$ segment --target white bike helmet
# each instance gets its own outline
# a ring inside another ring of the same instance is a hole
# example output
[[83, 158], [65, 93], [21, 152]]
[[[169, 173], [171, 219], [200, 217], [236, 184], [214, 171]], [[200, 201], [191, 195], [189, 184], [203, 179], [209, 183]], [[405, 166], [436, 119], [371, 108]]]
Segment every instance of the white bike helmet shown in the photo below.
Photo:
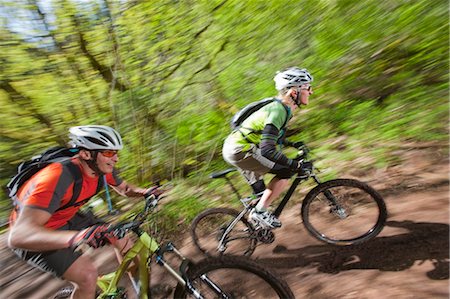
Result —
[[297, 67], [292, 67], [282, 71], [278, 71], [273, 80], [275, 81], [275, 86], [278, 91], [282, 90], [282, 89], [295, 86], [300, 86], [312, 82], [313, 78], [309, 72], [305, 69], [301, 69]]
[[69, 138], [71, 139], [70, 144], [74, 147], [79, 147], [84, 148], [90, 150], [121, 150], [123, 147], [122, 139], [119, 133], [111, 127], [99, 125], [87, 125], [85, 126], [81, 126], [71, 127], [69, 130]]

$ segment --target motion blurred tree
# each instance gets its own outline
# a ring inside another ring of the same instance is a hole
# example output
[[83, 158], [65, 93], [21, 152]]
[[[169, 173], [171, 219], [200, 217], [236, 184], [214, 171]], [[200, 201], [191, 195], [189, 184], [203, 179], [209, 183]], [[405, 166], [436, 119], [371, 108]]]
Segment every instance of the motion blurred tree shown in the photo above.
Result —
[[[244, 1], [232, 0], [210, 1], [156, 1], [66, 0], [43, 1], [31, 0], [4, 0], [0, 10], [1, 29], [0, 102], [2, 108], [0, 143], [1, 181], [3, 186], [14, 172], [16, 163], [51, 145], [65, 143], [67, 128], [74, 125], [94, 123], [115, 126], [123, 136], [126, 146], [121, 156], [120, 167], [124, 177], [142, 182], [160, 178], [185, 177], [223, 164], [220, 153], [222, 140], [229, 131], [228, 118], [248, 102], [275, 94], [272, 78], [276, 71], [292, 64], [308, 68], [315, 77], [315, 93], [309, 109], [294, 120], [293, 134], [300, 132], [304, 139], [321, 140], [341, 134], [354, 135], [375, 131], [363, 138], [404, 138], [427, 139], [447, 137], [446, 124], [434, 122], [436, 118], [448, 120], [448, 3], [441, 0], [435, 1], [385, 0], [343, 1]], [[389, 111], [402, 111], [394, 115]]]

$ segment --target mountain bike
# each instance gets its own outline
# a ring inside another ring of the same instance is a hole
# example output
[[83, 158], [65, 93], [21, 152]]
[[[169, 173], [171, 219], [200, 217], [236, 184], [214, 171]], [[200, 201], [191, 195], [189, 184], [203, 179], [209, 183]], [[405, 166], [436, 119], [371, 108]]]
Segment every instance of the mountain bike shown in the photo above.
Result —
[[[139, 259], [137, 279], [130, 277], [134, 290], [139, 298], [150, 298], [150, 279], [152, 260], [176, 279], [177, 283], [173, 294], [174, 298], [276, 298], [295, 298], [286, 283], [269, 270], [251, 260], [235, 257], [207, 258], [195, 263], [186, 258], [171, 242], [161, 244], [152, 237], [150, 233], [143, 229], [143, 224], [147, 221], [148, 215], [156, 209], [159, 199], [153, 195], [145, 197], [145, 206], [131, 221], [119, 223], [110, 227], [106, 234], [112, 234], [118, 238], [123, 238], [129, 231], [137, 235], [137, 240], [131, 249], [126, 253], [116, 271], [99, 277], [97, 281], [98, 290], [96, 298], [127, 298], [127, 291], [119, 283], [133, 260]], [[164, 256], [169, 253], [173, 254], [180, 263], [178, 270], [168, 263]], [[66, 288], [56, 294], [55, 298], [68, 298], [74, 289]], [[157, 231], [156, 224], [152, 222], [153, 231]]]
[[[313, 161], [308, 159], [309, 148], [304, 144], [297, 148], [297, 159], [303, 160], [304, 165], [311, 166], [296, 173], [289, 189], [273, 213], [278, 218], [300, 183], [312, 178], [317, 185], [304, 197], [301, 207], [301, 217], [308, 232], [314, 237], [323, 242], [336, 245], [350, 245], [360, 244], [373, 238], [379, 234], [385, 225], [387, 214], [386, 205], [381, 195], [366, 183], [352, 179], [336, 179], [321, 183], [315, 172]], [[230, 179], [229, 174], [235, 172], [235, 167], [226, 170], [214, 173], [210, 177], [214, 179], [224, 178], [245, 208], [240, 211], [230, 208], [220, 207], [207, 209], [195, 217], [191, 224], [190, 233], [195, 246], [207, 256], [218, 256], [226, 254], [250, 256], [254, 251], [258, 243], [267, 244], [273, 243], [275, 239], [273, 229], [265, 227], [248, 219], [249, 212], [256, 206], [258, 199], [253, 196], [242, 198]]]

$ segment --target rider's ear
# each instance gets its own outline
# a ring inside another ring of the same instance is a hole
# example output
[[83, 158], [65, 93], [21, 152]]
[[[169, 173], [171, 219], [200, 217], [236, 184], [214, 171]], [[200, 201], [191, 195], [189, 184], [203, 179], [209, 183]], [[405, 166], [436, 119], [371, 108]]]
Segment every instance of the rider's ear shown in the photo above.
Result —
[[298, 91], [294, 88], [290, 88], [288, 92], [288, 96], [292, 99], [295, 100], [297, 97], [297, 93]]
[[91, 159], [91, 152], [87, 150], [81, 149], [79, 152], [79, 156], [84, 160], [88, 160]]

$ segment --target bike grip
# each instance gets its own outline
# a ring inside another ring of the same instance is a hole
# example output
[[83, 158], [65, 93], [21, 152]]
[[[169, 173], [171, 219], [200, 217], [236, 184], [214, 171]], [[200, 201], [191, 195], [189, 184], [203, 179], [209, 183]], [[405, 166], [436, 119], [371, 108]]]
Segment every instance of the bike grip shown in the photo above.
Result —
[[121, 239], [125, 237], [126, 233], [126, 230], [120, 227], [118, 228], [116, 228], [112, 233], [117, 239]]
[[153, 194], [153, 190], [154, 191], [160, 187], [158, 186], [154, 186], [152, 187], [148, 190], [148, 191], [143, 194], [144, 198], [146, 198], [146, 199], [153, 195], [155, 197], [157, 196]]

